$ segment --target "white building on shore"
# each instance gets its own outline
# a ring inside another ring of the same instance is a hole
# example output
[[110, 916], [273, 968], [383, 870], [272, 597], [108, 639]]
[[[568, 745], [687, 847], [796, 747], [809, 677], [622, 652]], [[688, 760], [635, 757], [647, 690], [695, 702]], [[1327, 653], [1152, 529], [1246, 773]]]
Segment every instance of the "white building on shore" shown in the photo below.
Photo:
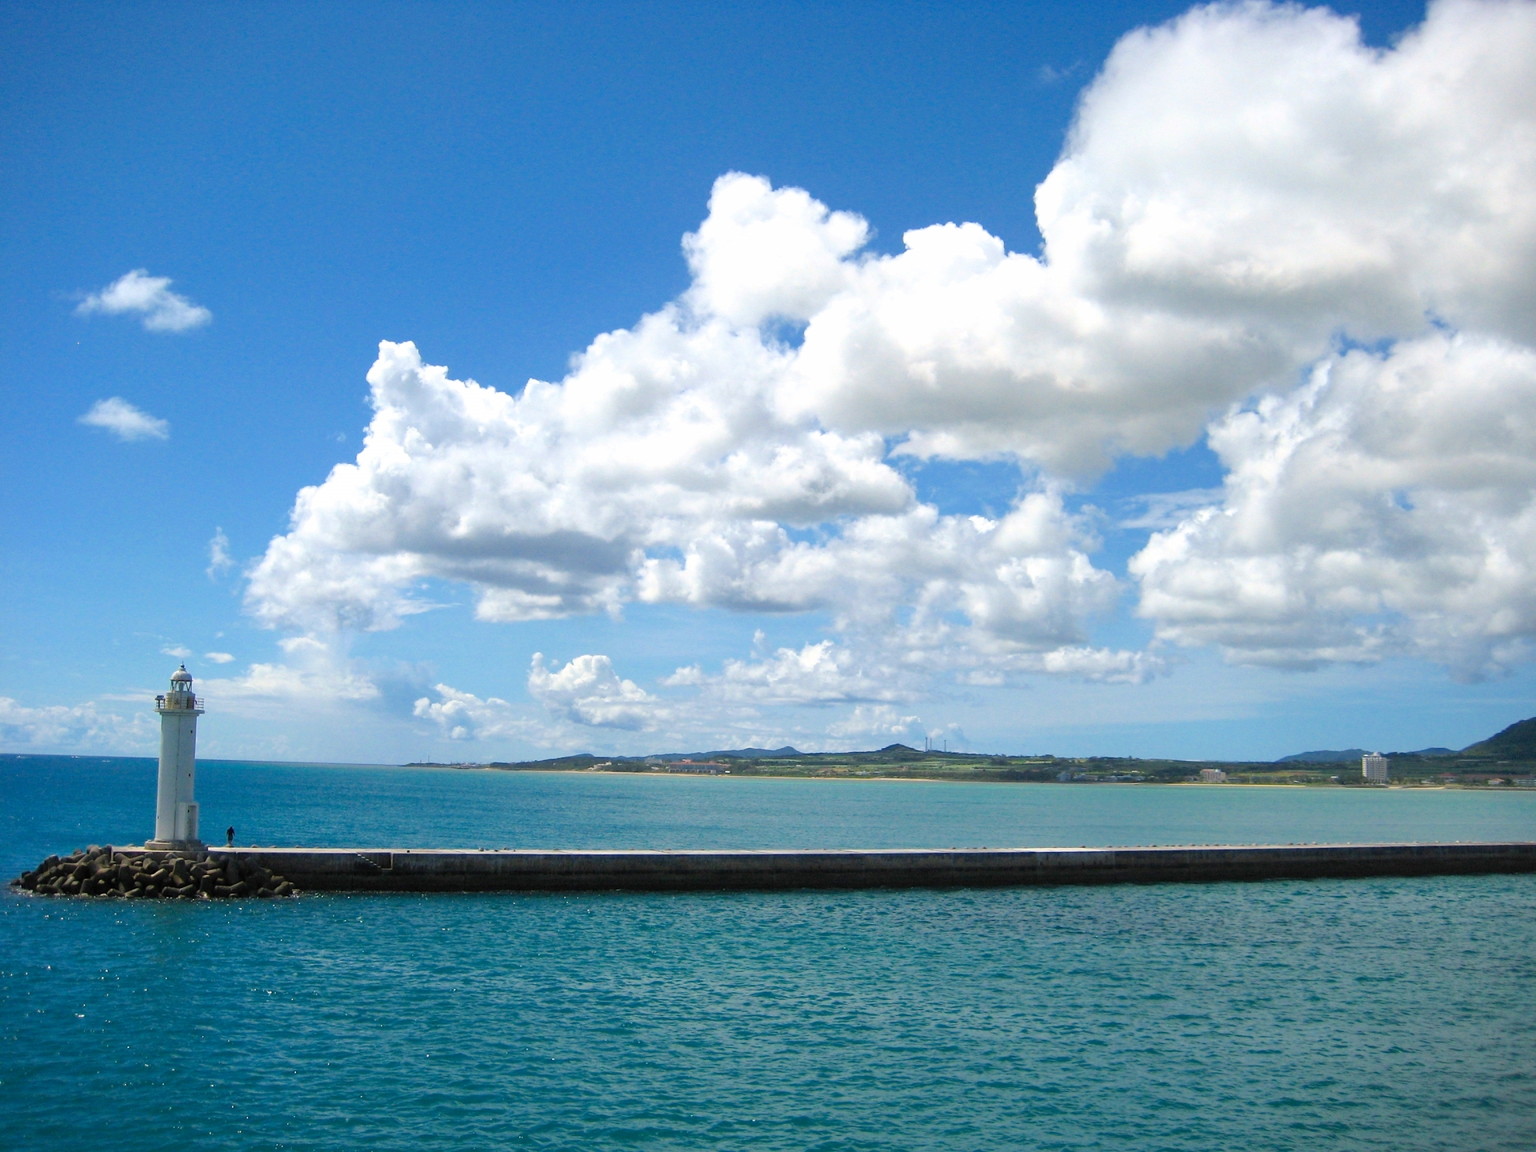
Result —
[[1386, 784], [1389, 779], [1389, 759], [1379, 753], [1372, 752], [1362, 756], [1362, 776], [1367, 783], [1373, 783]]

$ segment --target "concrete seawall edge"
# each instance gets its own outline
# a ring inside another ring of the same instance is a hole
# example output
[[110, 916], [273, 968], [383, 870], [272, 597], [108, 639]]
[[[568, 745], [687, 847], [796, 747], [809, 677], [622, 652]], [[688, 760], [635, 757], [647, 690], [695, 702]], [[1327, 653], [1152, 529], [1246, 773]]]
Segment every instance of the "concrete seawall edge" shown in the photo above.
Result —
[[328, 848], [210, 848], [212, 857], [232, 856], [264, 866], [310, 891], [408, 892], [565, 891], [713, 891], [818, 888], [978, 887], [1238, 881], [1277, 879], [1536, 872], [1536, 842], [1493, 843], [992, 849], [585, 851]]

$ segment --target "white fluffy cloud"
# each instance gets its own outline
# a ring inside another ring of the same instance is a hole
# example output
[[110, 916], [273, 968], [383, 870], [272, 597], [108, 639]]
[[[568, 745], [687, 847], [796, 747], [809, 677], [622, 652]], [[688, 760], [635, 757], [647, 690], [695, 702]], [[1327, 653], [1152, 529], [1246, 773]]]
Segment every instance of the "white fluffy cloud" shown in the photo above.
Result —
[[[375, 674], [349, 659], [331, 643], [308, 636], [292, 636], [279, 642], [285, 656], [282, 662], [253, 662], [241, 676], [200, 679], [200, 692], [215, 701], [221, 709], [248, 716], [270, 715], [275, 711], [324, 712], [338, 705], [372, 705], [383, 696]], [[218, 665], [226, 662], [224, 653], [207, 653], [206, 658]]]
[[101, 290], [86, 295], [76, 307], [77, 314], [138, 314], [146, 330], [179, 332], [204, 325], [211, 321], [213, 315], [209, 310], [170, 290], [171, 279], [164, 277], [151, 276], [146, 269], [134, 269]]
[[439, 682], [432, 690], [439, 696], [435, 701], [428, 696], [419, 697], [412, 708], [415, 717], [433, 722], [445, 735], [454, 740], [537, 740], [542, 733], [541, 726], [518, 712], [515, 706], [493, 695], [484, 699]]
[[411, 594], [425, 577], [465, 581], [478, 589], [478, 616], [510, 622], [620, 607], [627, 600], [766, 611], [826, 610], [882, 628], [903, 605], [914, 607], [904, 631], [984, 636], [994, 646], [1042, 649], [1082, 641], [1083, 618], [1112, 604], [1116, 584], [1089, 561], [1082, 532], [1054, 491], [1030, 493], [1002, 520], [942, 515], [918, 501], [875, 435], [844, 436], [776, 418], [768, 406], [771, 368], [788, 353], [714, 320], [696, 324], [670, 308], [631, 331], [602, 337], [562, 386], [532, 381], [517, 398], [423, 365], [413, 345], [385, 344], [369, 377], [377, 412], [356, 463], [337, 466], [325, 483], [300, 493], [289, 535], [274, 540], [252, 574], [248, 593], [253, 610], [270, 623], [301, 628], [386, 627], [427, 606]]
[[111, 397], [97, 401], [85, 414], [78, 417], [78, 422], [88, 426], [103, 428], [124, 442], [142, 439], [168, 439], [170, 426], [166, 420], [152, 416], [120, 397]]
[[1263, 388], [1284, 387], [1343, 330], [1363, 340], [1428, 331], [1431, 316], [1528, 341], [1536, 330], [1536, 212], [1535, 75], [1526, 64], [1536, 47], [1536, 10], [1529, 4], [1455, 0], [1433, 6], [1425, 25], [1387, 53], [1362, 46], [1354, 22], [1324, 10], [1251, 4], [1197, 8], [1171, 24], [1127, 35], [1083, 98], [1066, 152], [1035, 195], [1044, 258], [1012, 253], [977, 225], [940, 225], [906, 234], [906, 252], [861, 264], [856, 284], [812, 316], [795, 367], [791, 411], [814, 413], [832, 428], [907, 436], [912, 450], [960, 456], [1007, 450], [1065, 475], [1090, 475], [1115, 453], [1155, 453], [1196, 439], [1211, 410]]
[[229, 679], [210, 679], [203, 681], [206, 690], [217, 695], [221, 701], [263, 700], [286, 704], [326, 705], [339, 700], [371, 700], [379, 697], [379, 689], [370, 676], [356, 671], [338, 671], [333, 668], [306, 668], [284, 663], [253, 663], [244, 675]]
[[1236, 661], [1301, 666], [1330, 661], [1368, 661], [1403, 652], [1442, 661], [1468, 676], [1498, 672], [1527, 657], [1536, 625], [1536, 352], [1501, 340], [1436, 334], [1378, 353], [1355, 350], [1320, 365], [1307, 387], [1231, 414], [1212, 427], [1211, 441], [1229, 471], [1225, 497], [1169, 531], [1157, 533], [1131, 564], [1143, 587], [1142, 609], [1169, 639], [1187, 645], [1219, 645]]
[[[1062, 157], [1035, 195], [1044, 251], [1014, 254], [977, 224], [941, 224], [907, 233], [897, 255], [867, 254], [865, 222], [757, 177], [731, 173], [716, 182], [705, 221], [683, 242], [693, 281], [679, 300], [592, 343], [563, 382], [530, 381], [517, 395], [454, 379], [407, 344], [384, 343], [368, 377], [374, 411], [362, 452], [297, 497], [289, 532], [273, 541], [249, 578], [249, 606], [266, 623], [300, 630], [388, 627], [426, 607], [421, 582], [446, 579], [474, 587], [481, 619], [510, 622], [621, 608], [632, 601], [761, 612], [825, 611], [839, 641], [683, 674], [707, 695], [896, 704], [909, 669], [985, 685], [1021, 672], [1133, 681], [1157, 671], [1155, 656], [1092, 647], [1088, 622], [1114, 607], [1123, 587], [1093, 560], [1094, 538], [1066, 498], [1120, 454], [1157, 454], [1207, 435], [1230, 472], [1217, 504], [1189, 494], [1148, 507], [1149, 544], [1131, 565], [1144, 614], [1170, 643], [1219, 645], [1235, 659], [1296, 665], [1410, 650], [1477, 671], [1508, 666], [1536, 627], [1522, 587], [1529, 584], [1528, 366], [1536, 325], [1536, 13], [1531, 3], [1448, 0], [1390, 50], [1364, 47], [1354, 22], [1325, 10], [1252, 4], [1209, 6], [1124, 38], [1085, 95]], [[950, 516], [923, 502], [892, 460], [899, 453], [1017, 460], [1026, 481], [1013, 506], [997, 517]], [[552, 670], [536, 665], [529, 690], [576, 722], [642, 729], [656, 723], [662, 704], [593, 655]]]
[[871, 738], [903, 742], [921, 740], [927, 735], [922, 726], [921, 718], [914, 714], [906, 714], [890, 704], [859, 704], [843, 719], [830, 726], [828, 735], [845, 738]]
[[668, 717], [668, 706], [630, 680], [621, 678], [607, 655], [579, 655], [558, 668], [546, 667], [542, 653], [535, 653], [527, 682], [528, 692], [554, 716], [582, 725], [630, 730], [653, 729]]
[[150, 717], [141, 713], [126, 717], [101, 710], [93, 703], [75, 706], [54, 705], [36, 708], [23, 705], [11, 698], [0, 697], [0, 744], [8, 748], [26, 748], [51, 752], [108, 752], [143, 751], [153, 746], [157, 726]]
[[[1176, 525], [1156, 533], [1129, 567], [1142, 586], [1140, 610], [1166, 640], [1189, 646], [1216, 645], [1232, 661], [1293, 667], [1411, 655], [1442, 661], [1463, 677], [1493, 674], [1529, 657], [1536, 616], [1533, 595], [1532, 429], [1536, 355], [1536, 77], [1521, 63], [1536, 46], [1536, 9], [1529, 4], [1454, 2], [1432, 6], [1426, 24], [1389, 53], [1362, 49], [1345, 23], [1325, 12], [1264, 11], [1258, 19], [1211, 11], [1125, 42], [1083, 115], [1123, 123], [1128, 143], [1136, 117], [1130, 101], [1116, 101], [1116, 68], [1210, 93], [1213, 116], [1167, 123], [1113, 162], [1131, 177], [1119, 185], [1122, 208], [1136, 183], [1149, 189], [1127, 216], [1107, 193], [1097, 198], [1099, 219], [1118, 218], [1095, 249], [1099, 264], [1133, 270], [1152, 293], [1173, 286], [1210, 311], [1224, 306], [1273, 326], [1289, 319], [1300, 336], [1325, 321], [1358, 340], [1383, 341], [1381, 352], [1297, 345], [1312, 367], [1298, 388], [1282, 377], [1260, 401], [1236, 408], [1210, 425], [1209, 440], [1227, 469], [1225, 491]], [[1157, 155], [1208, 157], [1187, 187], [1155, 187], [1144, 177]], [[1289, 85], [1261, 100], [1242, 95], [1237, 72], [1217, 88], [1206, 60], [1225, 53], [1245, 63], [1258, 88]], [[1204, 137], [1223, 131], [1238, 151], [1218, 165]]]
[[483, 697], [440, 683], [414, 702], [413, 713], [452, 740], [489, 742], [493, 748], [508, 741], [568, 749], [574, 741], [615, 748], [626, 745], [628, 734], [641, 733], [652, 750], [658, 743], [693, 749], [793, 743], [804, 749], [824, 748], [855, 735], [921, 739], [924, 734], [919, 718], [883, 701], [906, 696], [866, 676], [848, 651], [826, 641], [798, 650], [781, 649], [757, 662], [729, 660], [720, 674], [710, 675], [694, 665], [662, 680], [668, 695], [652, 694], [619, 673], [609, 655], [587, 653], [560, 664], [535, 653], [525, 684], [533, 706], [491, 696]]
[[847, 259], [864, 246], [870, 235], [865, 220], [848, 212], [833, 212], [801, 190], [790, 188], [773, 195], [763, 180], [727, 178], [717, 182], [710, 200], [708, 217], [697, 232], [684, 236], [684, 248], [694, 280], [686, 301], [696, 314], [719, 317], [737, 326], [751, 327], [776, 318], [801, 322], [809, 320], [850, 287], [857, 267]]
[[855, 653], [828, 640], [804, 645], [800, 650], [782, 648], [758, 661], [727, 659], [720, 674], [711, 677], [697, 665], [679, 669], [665, 681], [670, 687], [702, 687], [712, 699], [763, 706], [786, 705], [818, 705], [905, 700], [914, 696], [914, 678], [887, 670], [875, 671], [861, 666]]

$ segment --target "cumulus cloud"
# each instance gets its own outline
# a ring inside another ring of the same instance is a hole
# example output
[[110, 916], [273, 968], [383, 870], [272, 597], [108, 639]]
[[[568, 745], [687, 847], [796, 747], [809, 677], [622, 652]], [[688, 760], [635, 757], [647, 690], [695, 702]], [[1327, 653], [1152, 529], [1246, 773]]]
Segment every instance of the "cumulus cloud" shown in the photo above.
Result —
[[235, 661], [235, 655], [226, 652], [214, 651], [203, 653], [203, 658], [215, 664], [226, 664]]
[[653, 729], [670, 715], [665, 704], [630, 680], [619, 677], [608, 655], [579, 655], [558, 668], [546, 667], [543, 653], [535, 653], [527, 682], [528, 692], [555, 717], [582, 725], [630, 730]]
[[[865, 221], [759, 177], [732, 172], [716, 181], [704, 222], [683, 240], [691, 287], [632, 327], [598, 336], [561, 382], [530, 381], [517, 395], [454, 378], [406, 344], [384, 343], [368, 378], [374, 411], [361, 453], [297, 496], [288, 533], [272, 541], [249, 577], [248, 605], [268, 625], [307, 631], [391, 627], [427, 607], [422, 582], [447, 579], [473, 587], [480, 619], [512, 622], [622, 609], [635, 601], [751, 612], [825, 612], [838, 642], [684, 673], [707, 694], [895, 705], [860, 684], [939, 672], [976, 685], [1036, 673], [1131, 681], [1157, 672], [1154, 655], [1093, 647], [1090, 622], [1114, 608], [1124, 588], [1093, 560], [1096, 540], [1068, 498], [1122, 454], [1158, 454], [1206, 436], [1230, 472], [1220, 494], [1166, 495], [1126, 523], [1154, 533], [1131, 567], [1143, 613], [1169, 644], [1216, 644], [1235, 659], [1293, 665], [1410, 651], [1489, 671], [1521, 659], [1534, 623], [1517, 588], [1531, 571], [1524, 541], [1529, 485], [1518, 467], [1525, 368], [1536, 329], [1536, 13], [1530, 3], [1448, 0], [1387, 51], [1362, 45], [1355, 22], [1326, 10], [1253, 3], [1204, 7], [1124, 38], [1083, 96], [1063, 154], [1034, 197], [1043, 251], [1016, 254], [975, 222], [911, 230], [895, 255], [869, 253]], [[923, 501], [896, 465], [900, 455], [1014, 459], [1025, 479], [1015, 501], [997, 517], [950, 515]], [[662, 705], [594, 655], [531, 675], [530, 691], [578, 723], [652, 725]], [[1307, 499], [1326, 512], [1303, 524]]]
[[813, 412], [831, 427], [906, 436], [912, 452], [967, 456], [1006, 450], [1063, 475], [1090, 476], [1117, 453], [1153, 454], [1195, 440], [1212, 410], [1262, 389], [1285, 387], [1344, 330], [1363, 340], [1428, 331], [1431, 316], [1528, 341], [1536, 324], [1531, 266], [1536, 244], [1532, 119], [1536, 82], [1525, 62], [1536, 41], [1532, 6], [1464, 1], [1434, 5], [1425, 25], [1387, 53], [1360, 44], [1356, 23], [1325, 10], [1250, 4], [1198, 8], [1169, 24], [1124, 38], [1082, 100], [1065, 153], [1035, 195], [1044, 257], [1009, 252], [976, 224], [940, 225], [906, 234], [904, 253], [860, 265], [856, 287], [833, 298], [808, 324], [789, 393], [792, 411]]
[[1002, 641], [1043, 648], [1082, 639], [1082, 618], [1113, 603], [1115, 581], [1088, 561], [1083, 532], [1054, 492], [1030, 493], [1002, 520], [938, 515], [886, 460], [879, 436], [841, 436], [773, 417], [760, 379], [741, 377], [741, 348], [762, 371], [785, 356], [754, 334], [688, 322], [672, 309], [630, 331], [602, 338], [563, 386], [532, 382], [517, 398], [424, 366], [414, 346], [385, 344], [370, 377], [377, 412], [359, 458], [300, 494], [289, 535], [274, 540], [252, 573], [248, 593], [253, 610], [270, 623], [302, 628], [387, 627], [428, 606], [413, 597], [416, 583], [429, 577], [466, 581], [478, 589], [477, 615], [508, 622], [619, 608], [628, 600], [764, 611], [822, 609], [860, 617], [893, 613], [908, 595], [922, 601], [922, 623], [958, 612]]
[[98, 400], [85, 414], [78, 417], [78, 422], [88, 426], [103, 428], [124, 442], [142, 439], [169, 439], [169, 424], [165, 419], [155, 418], [119, 396]]
[[866, 221], [852, 213], [831, 211], [801, 189], [788, 188], [773, 194], [765, 180], [729, 176], [717, 182], [710, 198], [708, 216], [697, 232], [686, 235], [683, 243], [694, 282], [686, 298], [696, 314], [720, 317], [736, 325], [750, 327], [772, 319], [807, 322], [850, 285], [857, 268], [847, 258], [863, 247], [871, 235]]
[[851, 738], [871, 737], [884, 740], [905, 742], [909, 740], [921, 739], [926, 736], [920, 717], [914, 714], [906, 714], [891, 704], [859, 704], [845, 717], [829, 726], [828, 733], [832, 737]]
[[314, 669], [274, 663], [253, 663], [244, 675], [230, 679], [209, 679], [204, 681], [205, 690], [217, 694], [221, 702], [254, 699], [320, 705], [342, 700], [358, 701], [375, 699], [381, 693], [371, 677], [356, 671], [338, 671], [330, 668]]
[[1142, 608], [1165, 638], [1184, 645], [1217, 645], [1235, 661], [1305, 667], [1329, 661], [1365, 662], [1405, 653], [1444, 662], [1466, 677], [1497, 673], [1528, 657], [1536, 619], [1536, 351], [1493, 338], [1437, 334], [1379, 353], [1356, 349], [1320, 364], [1307, 387], [1232, 413], [1212, 427], [1211, 442], [1229, 471], [1224, 497], [1151, 540], [1131, 564], [1143, 587]]
[[1163, 670], [1163, 662], [1158, 657], [1144, 652], [1075, 646], [1064, 646], [1033, 656], [1021, 666], [1034, 670], [1096, 682], [1115, 683], [1141, 683]]
[[[845, 746], [849, 738], [922, 736], [918, 718], [893, 705], [862, 701], [852, 681], [847, 654], [826, 643], [795, 651], [781, 648], [759, 664], [731, 660], [721, 674], [710, 676], [694, 665], [663, 680], [665, 687], [679, 691], [665, 697], [653, 694], [621, 675], [607, 655], [587, 654], [560, 665], [535, 654], [527, 680], [527, 691], [544, 715], [530, 715], [530, 706], [491, 696], [482, 697], [440, 682], [413, 703], [414, 717], [434, 724], [444, 736], [457, 741], [520, 741], [542, 746], [569, 746], [574, 739], [618, 747], [627, 743], [626, 734], [644, 733], [642, 749], [663, 742], [680, 746], [773, 746], [787, 742], [806, 749]], [[894, 696], [867, 681], [871, 700]]]
[[504, 700], [493, 696], [483, 699], [440, 682], [433, 687], [439, 698], [434, 701], [426, 695], [414, 702], [413, 713], [417, 718], [432, 721], [452, 740], [521, 739], [536, 739], [543, 733], [543, 726], [519, 713], [515, 707]]
[[[376, 706], [384, 696], [376, 673], [347, 657], [342, 647], [311, 636], [292, 636], [279, 641], [284, 660], [252, 663], [240, 676], [200, 679], [201, 692], [225, 710], [244, 715], [270, 715], [279, 711], [326, 712], [337, 706]], [[219, 665], [234, 659], [227, 653], [208, 653], [206, 658]]]
[[490, 620], [536, 619], [618, 607], [648, 550], [676, 550], [705, 529], [761, 535], [780, 524], [805, 525], [840, 516], [900, 511], [912, 500], [906, 482], [883, 461], [879, 437], [836, 437], [811, 427], [782, 425], [767, 410], [763, 379], [781, 356], [752, 333], [736, 333], [723, 324], [690, 325], [671, 308], [631, 330], [599, 338], [563, 386], [533, 381], [516, 397], [447, 375], [446, 369], [424, 365], [414, 345], [385, 343], [369, 378], [376, 413], [356, 463], [337, 466], [324, 484], [300, 492], [290, 533], [272, 543], [252, 574], [250, 593], [258, 614], [271, 621], [388, 626], [415, 606], [406, 594], [412, 582], [428, 575], [470, 582], [480, 589], [478, 614]]
[[101, 290], [86, 295], [77, 306], [76, 313], [80, 315], [101, 314], [138, 314], [145, 330], [179, 332], [204, 325], [211, 321], [213, 315], [209, 310], [170, 290], [171, 279], [164, 277], [151, 276], [146, 269], [134, 269]]
[[819, 705], [908, 699], [915, 693], [912, 678], [860, 667], [855, 653], [828, 640], [805, 645], [797, 650], [782, 647], [765, 659], [754, 661], [727, 659], [720, 674], [710, 677], [698, 665], [679, 669], [664, 682], [669, 686], [705, 687], [712, 698], [761, 705]]
[[10, 697], [0, 697], [0, 746], [64, 752], [95, 751], [119, 753], [129, 750], [143, 750], [152, 746], [156, 727], [152, 718], [142, 713], [127, 717], [99, 710], [93, 702], [75, 706], [55, 705], [38, 708], [25, 706]]

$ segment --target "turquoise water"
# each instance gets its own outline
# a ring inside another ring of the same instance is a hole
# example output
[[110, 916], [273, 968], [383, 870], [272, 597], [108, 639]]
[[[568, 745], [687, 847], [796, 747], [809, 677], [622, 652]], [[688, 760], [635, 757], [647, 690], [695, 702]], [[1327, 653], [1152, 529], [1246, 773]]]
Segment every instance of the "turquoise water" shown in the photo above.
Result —
[[[170, 906], [0, 898], [0, 1148], [43, 1152], [97, 1142], [204, 1149], [1269, 1149], [1526, 1150], [1536, 1145], [1536, 876], [1030, 890], [694, 895], [317, 896], [293, 901]], [[809, 846], [1533, 838], [1536, 795], [665, 779], [210, 763], [198, 775], [206, 827], [235, 822], [242, 841], [487, 846]], [[153, 765], [143, 762], [0, 757], [0, 863], [8, 876], [54, 849], [142, 838], [152, 802]]]

